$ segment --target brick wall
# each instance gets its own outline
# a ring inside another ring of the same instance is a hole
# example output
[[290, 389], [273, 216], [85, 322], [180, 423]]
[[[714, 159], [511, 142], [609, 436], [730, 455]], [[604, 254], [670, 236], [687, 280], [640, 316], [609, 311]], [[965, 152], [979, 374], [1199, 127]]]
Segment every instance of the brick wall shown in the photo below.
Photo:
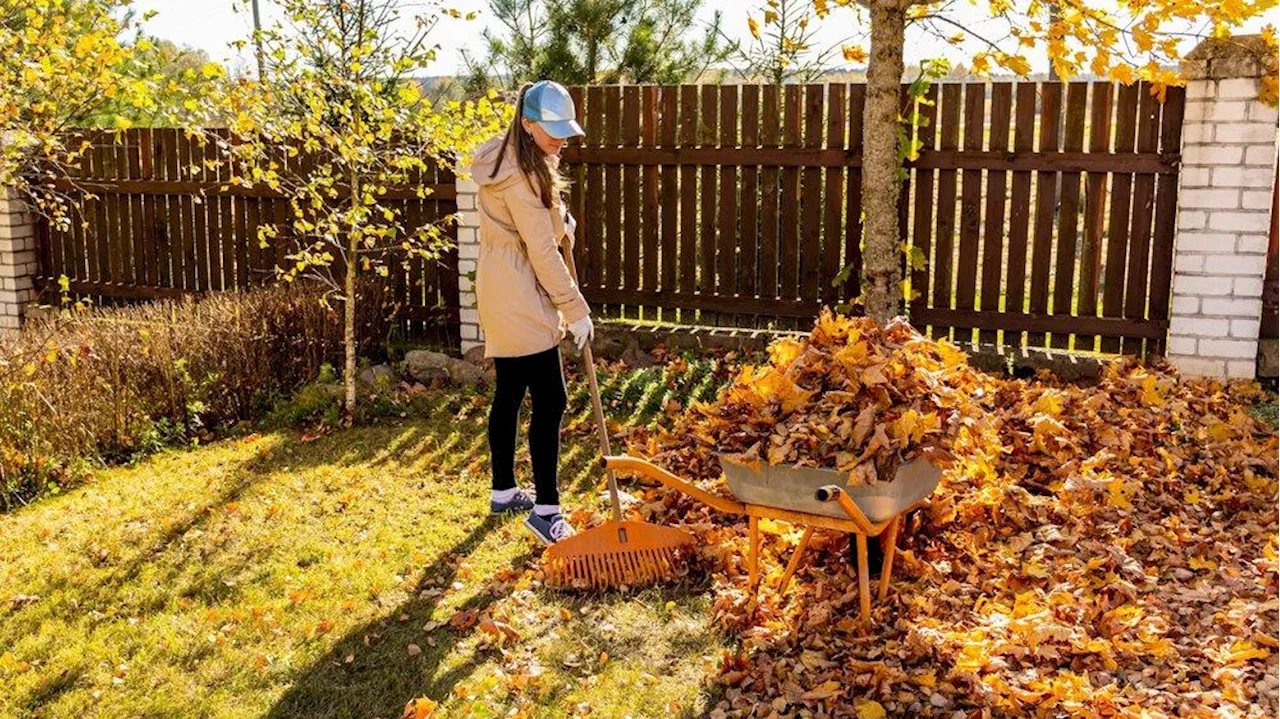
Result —
[[0, 336], [14, 332], [19, 328], [26, 305], [36, 299], [34, 279], [39, 270], [36, 248], [36, 232], [35, 217], [17, 195], [9, 188], [0, 187]]
[[1185, 374], [1228, 378], [1255, 377], [1265, 264], [1276, 156], [1277, 110], [1257, 100], [1260, 66], [1210, 41], [1196, 49], [1183, 67], [1188, 79], [1184, 126], [1170, 327], [1167, 349], [1168, 359]]
[[456, 185], [459, 220], [457, 229], [459, 286], [460, 328], [461, 349], [464, 354], [474, 348], [483, 346], [483, 334], [480, 327], [474, 284], [475, 273], [479, 256], [479, 219], [477, 205], [478, 186], [472, 180], [459, 178]]

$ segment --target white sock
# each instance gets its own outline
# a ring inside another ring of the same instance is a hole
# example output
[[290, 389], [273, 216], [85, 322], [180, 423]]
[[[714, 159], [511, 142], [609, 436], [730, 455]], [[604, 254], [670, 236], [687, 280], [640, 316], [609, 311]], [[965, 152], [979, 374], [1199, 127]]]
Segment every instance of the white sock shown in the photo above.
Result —
[[515, 498], [518, 489], [514, 487], [513, 488], [501, 490], [491, 490], [491, 498], [493, 502], [502, 503], [508, 502]]
[[560, 513], [560, 506], [557, 504], [549, 505], [539, 504], [535, 504], [533, 510], [535, 514], [546, 517]]

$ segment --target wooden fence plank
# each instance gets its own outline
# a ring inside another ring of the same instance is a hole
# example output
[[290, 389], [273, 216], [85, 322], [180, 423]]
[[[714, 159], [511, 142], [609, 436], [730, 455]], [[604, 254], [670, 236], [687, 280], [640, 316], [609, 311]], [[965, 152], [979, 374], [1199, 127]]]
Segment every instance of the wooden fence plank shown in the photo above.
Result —
[[[779, 297], [786, 300], [798, 299], [804, 296], [799, 293], [798, 276], [800, 259], [799, 232], [800, 177], [799, 171], [793, 168], [784, 168], [782, 172], [779, 201], [781, 217], [779, 231], [779, 254], [778, 258], [780, 286]], [[783, 102], [784, 124], [784, 147], [798, 147], [801, 143], [801, 87], [787, 84], [784, 88]], [[789, 329], [795, 325], [786, 325]]]
[[[679, 257], [680, 277], [679, 292], [691, 295], [697, 293], [697, 191], [697, 168], [683, 165], [680, 169], [680, 246]], [[698, 88], [694, 85], [684, 85], [680, 87], [681, 96], [680, 119], [680, 143], [682, 147], [696, 146], [698, 142], [697, 135], [699, 108]], [[679, 316], [682, 322], [691, 323], [696, 316], [692, 313], [682, 312]]]
[[[197, 262], [196, 266], [197, 288], [202, 291], [213, 289], [210, 263], [212, 252], [208, 222], [208, 204], [205, 197], [193, 197], [194, 231], [193, 235], [195, 242]], [[204, 157], [208, 145], [197, 138], [190, 138], [191, 164], [190, 171], [194, 173], [198, 169], [202, 174]], [[193, 175], [193, 179], [204, 179], [199, 175]]]
[[[220, 206], [220, 195], [205, 195], [203, 199], [205, 207], [209, 273], [207, 290], [225, 290], [223, 280], [223, 259], [221, 238], [222, 232]], [[203, 158], [206, 164], [204, 176], [205, 180], [216, 180], [218, 176], [216, 166], [217, 145], [213, 136], [207, 136], [203, 149]]]
[[[1081, 265], [1076, 314], [1084, 316], [1096, 316], [1099, 304], [1099, 281], [1105, 212], [1107, 174], [1095, 172], [1088, 174], [1084, 214], [1084, 242], [1081, 252]], [[1112, 101], [1112, 92], [1114, 85], [1110, 82], [1094, 82], [1093, 86], [1090, 113], [1089, 152], [1108, 153], [1111, 133]], [[1082, 340], [1092, 350], [1095, 344], [1087, 338], [1078, 335], [1076, 342], [1077, 349], [1081, 349]]]
[[[115, 281], [123, 284], [132, 285], [136, 284], [135, 272], [133, 202], [134, 196], [123, 196], [118, 199], [117, 214], [117, 231], [120, 250], [120, 273]], [[131, 158], [134, 141], [132, 130], [123, 130], [115, 134], [115, 149], [117, 176], [126, 179], [134, 178], [138, 163]]]
[[[1157, 188], [1153, 236], [1151, 279], [1148, 291], [1149, 312], [1152, 320], [1163, 322], [1169, 318], [1173, 255], [1176, 230], [1177, 190], [1178, 182], [1175, 176], [1159, 175]], [[1161, 114], [1160, 151], [1169, 151], [1180, 148], [1185, 106], [1185, 87], [1171, 87], [1166, 89], [1166, 97]], [[1163, 355], [1165, 347], [1164, 337], [1148, 338], [1144, 355]]]
[[[946, 170], [938, 173], [938, 200], [936, 206], [936, 237], [933, 261], [931, 265], [932, 299], [931, 308], [949, 308], [953, 306], [952, 268], [956, 215], [956, 171]], [[958, 84], [945, 84], [942, 91], [941, 126], [940, 147], [944, 150], [955, 150], [959, 143], [962, 86]], [[937, 337], [950, 337], [950, 328], [933, 327], [933, 335]]]
[[[580, 282], [587, 274], [589, 246], [593, 241], [586, 239], [595, 237], [589, 225], [585, 204], [587, 195], [584, 188], [586, 175], [586, 167], [580, 163], [564, 162], [562, 150], [562, 171], [566, 172], [571, 184], [569, 190], [569, 208], [577, 223], [574, 250]], [[569, 87], [570, 95], [574, 102], [577, 120], [586, 133], [590, 131], [588, 122], [584, 88], [580, 86]], [[583, 138], [570, 138], [567, 149], [581, 148], [584, 144]]]
[[[1004, 253], [1006, 191], [1007, 187], [1007, 172], [991, 170], [987, 174], [984, 225], [983, 229], [980, 307], [983, 312], [999, 311], [1000, 294], [1003, 286], [1002, 265]], [[1012, 108], [1012, 83], [993, 83], [991, 90], [989, 148], [993, 151], [1003, 151], [1008, 149], [1011, 112]], [[995, 331], [985, 330], [979, 333], [979, 342], [986, 344], [996, 344], [999, 339]]]
[[[716, 242], [717, 168], [714, 164], [702, 165], [700, 172], [699, 251], [699, 270], [698, 285], [701, 293], [710, 296], [715, 294]], [[705, 85], [700, 88], [701, 111], [698, 144], [702, 147], [717, 147], [718, 119], [718, 87]], [[710, 326], [719, 325], [718, 313], [704, 312], [699, 315], [699, 323]]]
[[[243, 238], [235, 233], [233, 199], [220, 192], [217, 197], [217, 210], [219, 214], [219, 240], [222, 257], [222, 289], [232, 289], [237, 287], [237, 245], [243, 243]], [[216, 176], [220, 183], [228, 183], [231, 178], [230, 166], [227, 160], [227, 144], [230, 133], [224, 129], [216, 131], [215, 157], [217, 161]]]
[[[611, 202], [605, 203], [601, 236], [604, 240], [603, 270], [603, 285], [612, 288], [620, 287], [623, 250], [623, 199], [621, 166], [611, 165], [605, 167], [605, 197], [614, 198]], [[613, 147], [620, 145], [621, 115], [621, 87], [616, 85], [605, 86], [603, 95], [604, 111], [603, 141], [606, 146]], [[621, 307], [606, 305], [600, 309], [604, 316], [615, 316], [621, 311]]]
[[[719, 197], [719, 234], [717, 242], [715, 293], [720, 296], [734, 296], [737, 292], [736, 279], [737, 211], [738, 174], [736, 166], [722, 166], [719, 171], [720, 176]], [[719, 100], [720, 147], [738, 147], [738, 94], [736, 85], [725, 85], [720, 88]], [[743, 319], [737, 315], [722, 318], [732, 325], [739, 325]]]
[[[146, 244], [147, 229], [143, 195], [132, 195], [129, 200], [131, 223], [131, 240], [133, 244], [133, 271], [131, 279], [134, 286], [148, 286], [147, 269], [149, 262]], [[132, 178], [144, 178], [143, 156], [147, 150], [147, 140], [142, 128], [130, 129], [129, 158], [129, 173]]]
[[[846, 192], [844, 256], [842, 271], [848, 271], [843, 290], [844, 299], [851, 302], [861, 295], [861, 271], [862, 207], [861, 203], [862, 175], [860, 167], [849, 167]], [[849, 135], [848, 144], [850, 153], [862, 154], [863, 116], [865, 104], [865, 84], [856, 84], [850, 88], [848, 111]]]
[[[641, 219], [642, 230], [641, 259], [643, 270], [639, 288], [654, 289], [658, 287], [660, 195], [658, 167], [650, 165], [643, 168], [642, 176], [643, 208]], [[658, 120], [658, 86], [649, 85], [642, 88], [642, 124], [643, 143], [646, 148], [654, 148], [657, 144]], [[657, 314], [651, 310], [640, 316], [656, 320]]]
[[[919, 256], [910, 273], [912, 298], [909, 304], [913, 315], [918, 311], [927, 307], [929, 302], [930, 253], [932, 245], [932, 232], [934, 201], [934, 170], [925, 168], [915, 169], [915, 203], [911, 241], [913, 247]], [[938, 88], [936, 84], [927, 89], [922, 102], [916, 108], [922, 123], [916, 132], [923, 152], [931, 150], [937, 146], [936, 106], [938, 95]]]
[[[587, 262], [580, 273], [580, 279], [584, 287], [591, 288], [602, 286], [602, 267], [605, 254], [604, 202], [587, 201], [583, 236], [587, 245]], [[584, 149], [603, 144], [604, 122], [604, 90], [602, 86], [590, 86], [586, 93], [586, 113], [587, 125], [584, 129], [586, 133], [583, 143]], [[586, 167], [586, 194], [588, 198], [599, 198], [605, 190], [604, 181], [604, 167], [597, 165], [591, 165]]]
[[[101, 286], [109, 285], [110, 281], [110, 258], [109, 239], [106, 234], [105, 230], [108, 223], [105, 197], [99, 197], [92, 201], [89, 226], [86, 234], [91, 237], [90, 251], [94, 254], [90, 257], [97, 260], [90, 263], [89, 280]], [[91, 169], [93, 173], [105, 177], [110, 177], [110, 172], [106, 164], [106, 155], [102, 133], [94, 133]]]
[[[980, 237], [982, 182], [982, 170], [967, 169], [963, 171], [961, 179], [960, 228], [957, 258], [955, 295], [955, 306], [957, 310], [974, 310], [977, 292], [977, 272], [980, 254]], [[963, 141], [965, 150], [983, 150], [986, 113], [985, 103], [986, 84], [966, 83], [964, 87], [964, 132]], [[955, 341], [967, 344], [973, 343], [972, 328], [957, 327], [954, 331]]]
[[[736, 275], [737, 293], [743, 297], [755, 297], [757, 292], [759, 217], [760, 189], [757, 184], [758, 172], [754, 165], [746, 165], [742, 170], [739, 205], [740, 221]], [[742, 85], [741, 89], [742, 97], [741, 144], [744, 149], [755, 149], [760, 143], [760, 88], [756, 85]], [[758, 318], [740, 314], [744, 323], [750, 326], [758, 326]]]
[[[661, 288], [665, 293], [678, 291], [677, 280], [679, 263], [678, 244], [679, 199], [678, 168], [672, 164], [661, 167], [662, 202], [661, 207]], [[661, 143], [664, 148], [674, 147], [677, 143], [678, 127], [679, 88], [675, 86], [664, 86], [660, 88], [661, 98]], [[668, 316], [665, 312], [662, 317], [666, 321]]]
[[[126, 220], [121, 216], [121, 199], [119, 195], [111, 194], [103, 197], [106, 224], [102, 229], [107, 245], [109, 261], [108, 275], [104, 278], [109, 284], [124, 284], [122, 280], [125, 272], [125, 256], [122, 226]], [[122, 138], [119, 132], [107, 132], [102, 135], [105, 170], [109, 177], [120, 178], [123, 174], [121, 163], [120, 145]]]
[[[1117, 172], [1112, 175], [1112, 182], [1108, 221], [1107, 244], [1103, 272], [1102, 317], [1123, 317], [1129, 221], [1132, 196], [1132, 174]], [[1135, 147], [1136, 121], [1139, 98], [1137, 85], [1120, 86], [1117, 93], [1114, 148], [1112, 154], [1121, 155], [1134, 152]], [[1121, 345], [1119, 338], [1103, 337], [1100, 346], [1101, 352], [1118, 352]]]
[[[824, 210], [819, 297], [824, 305], [833, 306], [840, 302], [839, 289], [833, 282], [840, 271], [840, 258], [844, 237], [842, 223], [845, 200], [843, 193], [845, 172], [839, 168], [828, 168], [825, 172], [825, 186], [823, 190], [823, 206]], [[845, 147], [847, 99], [847, 85], [837, 83], [829, 85], [827, 93], [826, 146], [833, 149]]]
[[[802, 247], [800, 255], [801, 271], [801, 297], [807, 300], [819, 300], [820, 288], [822, 263], [821, 250], [821, 225], [822, 215], [821, 198], [823, 175], [821, 168], [811, 167], [805, 169], [802, 174], [801, 214], [802, 230]], [[804, 87], [804, 143], [807, 148], [821, 148], [824, 143], [824, 89], [822, 85], [810, 84]]]
[[[156, 247], [159, 279], [158, 286], [165, 288], [176, 287], [175, 277], [179, 277], [181, 272], [180, 263], [175, 267], [174, 243], [175, 239], [175, 224], [171, 210], [177, 211], [176, 204], [171, 208], [170, 199], [167, 195], [153, 195], [155, 217]], [[153, 130], [153, 149], [155, 177], [160, 180], [166, 180], [170, 178], [175, 160], [173, 144], [173, 130], [168, 128], [158, 128]], [[240, 236], [244, 237], [243, 231]]]
[[[1129, 240], [1128, 265], [1124, 317], [1134, 319], [1145, 317], [1147, 308], [1148, 272], [1150, 265], [1151, 230], [1155, 184], [1155, 176], [1150, 174], [1140, 174], [1135, 178]], [[1145, 84], [1140, 87], [1137, 145], [1138, 152], [1153, 151], [1158, 147], [1160, 104]], [[1122, 342], [1122, 353], [1137, 355], [1142, 354], [1142, 342], [1138, 339], [1128, 339]]]
[[[764, 167], [761, 171], [760, 190], [762, 203], [759, 263], [760, 281], [758, 294], [766, 299], [779, 296], [780, 288], [779, 284], [780, 276], [778, 260], [780, 172], [777, 167]], [[768, 85], [763, 88], [762, 127], [761, 142], [762, 148], [776, 147], [780, 144], [781, 130], [780, 88], [776, 85]]]
[[[275, 249], [272, 269], [274, 278], [276, 269], [286, 266], [288, 262], [286, 257], [296, 249], [292, 240], [293, 235], [287, 228], [291, 211], [290, 202], [288, 198], [281, 197], [272, 199], [270, 203], [272, 209], [271, 222], [276, 232]], [[296, 168], [301, 159], [296, 156], [290, 157], [282, 147], [277, 156], [277, 160], [283, 172], [288, 173], [297, 172]]]
[[[1032, 246], [1031, 273], [1028, 308], [1032, 314], [1046, 314], [1048, 310], [1049, 285], [1051, 278], [1051, 257], [1058, 186], [1058, 178], [1055, 171], [1041, 171], [1036, 174], [1037, 191], [1034, 241]], [[1059, 129], [1061, 122], [1062, 85], [1058, 83], [1045, 83], [1041, 85], [1040, 118], [1040, 138], [1039, 147], [1042, 152], [1057, 150], [1059, 145]], [[1042, 334], [1028, 334], [1026, 343], [1030, 346], [1043, 346], [1048, 338]]]
[[[183, 258], [183, 287], [188, 290], [199, 291], [204, 289], [199, 282], [204, 271], [200, 269], [199, 244], [196, 228], [196, 211], [198, 207], [192, 195], [184, 195], [180, 197]], [[193, 179], [191, 171], [195, 143], [180, 129], [177, 133], [178, 163], [179, 177], [185, 180]]]
[[[1061, 197], [1059, 211], [1059, 227], [1053, 297], [1052, 314], [1069, 315], [1073, 314], [1075, 283], [1081, 178], [1079, 173], [1064, 173], [1061, 177]], [[1088, 82], [1073, 82], [1068, 85], [1065, 139], [1064, 146], [1065, 151], [1078, 152], [1083, 148], [1088, 96]], [[1051, 338], [1052, 347], [1069, 348], [1071, 339], [1070, 335], [1058, 333]]]
[[[610, 263], [611, 267], [621, 271], [617, 285], [627, 289], [640, 289], [640, 268], [641, 220], [640, 215], [643, 211], [639, 167], [627, 164], [622, 171], [622, 237], [620, 261]], [[640, 138], [640, 94], [638, 86], [629, 85], [622, 88], [622, 120], [621, 145], [631, 147], [638, 146]], [[638, 308], [630, 307], [624, 310], [619, 308], [620, 316], [639, 318]]]

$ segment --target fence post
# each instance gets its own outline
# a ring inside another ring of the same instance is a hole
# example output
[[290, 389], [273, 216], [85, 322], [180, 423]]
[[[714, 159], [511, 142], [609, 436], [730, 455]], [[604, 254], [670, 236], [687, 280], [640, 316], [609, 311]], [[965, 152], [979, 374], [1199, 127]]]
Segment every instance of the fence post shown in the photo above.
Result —
[[456, 199], [458, 211], [458, 223], [457, 227], [459, 310], [461, 350], [464, 354], [478, 347], [483, 347], [484, 339], [480, 328], [474, 282], [479, 254], [479, 218], [477, 208], [478, 185], [468, 177], [459, 177], [456, 181]]
[[1174, 274], [1167, 357], [1184, 375], [1252, 379], [1256, 373], [1262, 298], [1276, 156], [1277, 110], [1256, 99], [1263, 70], [1256, 56], [1244, 49], [1262, 40], [1256, 36], [1223, 41], [1207, 40], [1190, 53], [1183, 65], [1187, 83], [1174, 262]]
[[36, 218], [16, 191], [7, 187], [0, 187], [0, 336], [15, 333], [20, 327], [26, 304], [35, 301], [37, 296], [34, 280], [39, 270], [36, 248]]

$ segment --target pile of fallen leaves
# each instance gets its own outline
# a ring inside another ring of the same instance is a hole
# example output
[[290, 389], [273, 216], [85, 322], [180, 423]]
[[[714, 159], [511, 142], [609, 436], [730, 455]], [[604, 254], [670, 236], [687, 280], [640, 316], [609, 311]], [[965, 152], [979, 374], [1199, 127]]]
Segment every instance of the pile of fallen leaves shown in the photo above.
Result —
[[824, 312], [807, 338], [778, 340], [768, 348], [769, 362], [761, 366], [746, 365], [715, 402], [694, 405], [679, 425], [648, 437], [641, 451], [659, 461], [684, 468], [703, 480], [719, 474], [716, 453], [730, 454], [740, 461], [833, 468], [848, 472], [851, 485], [892, 480], [897, 467], [921, 454], [949, 451], [959, 432], [981, 413], [976, 401], [988, 391], [988, 378], [970, 368], [965, 355], [953, 346], [923, 337], [901, 319], [885, 326], [864, 318], [847, 318]]
[[[1169, 371], [1117, 360], [1093, 387], [1062, 384], [1045, 375], [1027, 381], [974, 373], [955, 349], [894, 324], [878, 335], [863, 322], [825, 316], [807, 341], [776, 344], [768, 370], [748, 369], [718, 401], [692, 409], [667, 428], [632, 437], [631, 451], [649, 454], [677, 473], [713, 487], [719, 472], [714, 450], [759, 451], [766, 461], [805, 461], [824, 466], [857, 466], [873, 441], [901, 455], [934, 440], [953, 458], [928, 506], [910, 517], [887, 601], [876, 605], [871, 629], [859, 626], [856, 577], [847, 562], [848, 538], [819, 531], [786, 597], [772, 591], [802, 529], [765, 520], [762, 590], [755, 596], [747, 589], [745, 518], [717, 513], [677, 492], [649, 489], [638, 507], [642, 518], [682, 526], [700, 535], [702, 560], [715, 569], [716, 617], [742, 640], [740, 652], [724, 658], [718, 679], [727, 689], [714, 715], [753, 716], [1243, 716], [1277, 715], [1277, 434], [1245, 411], [1262, 396], [1253, 384], [1182, 380]], [[908, 411], [940, 420], [918, 436], [893, 428]], [[875, 407], [871, 429], [844, 432], [846, 415]]]

